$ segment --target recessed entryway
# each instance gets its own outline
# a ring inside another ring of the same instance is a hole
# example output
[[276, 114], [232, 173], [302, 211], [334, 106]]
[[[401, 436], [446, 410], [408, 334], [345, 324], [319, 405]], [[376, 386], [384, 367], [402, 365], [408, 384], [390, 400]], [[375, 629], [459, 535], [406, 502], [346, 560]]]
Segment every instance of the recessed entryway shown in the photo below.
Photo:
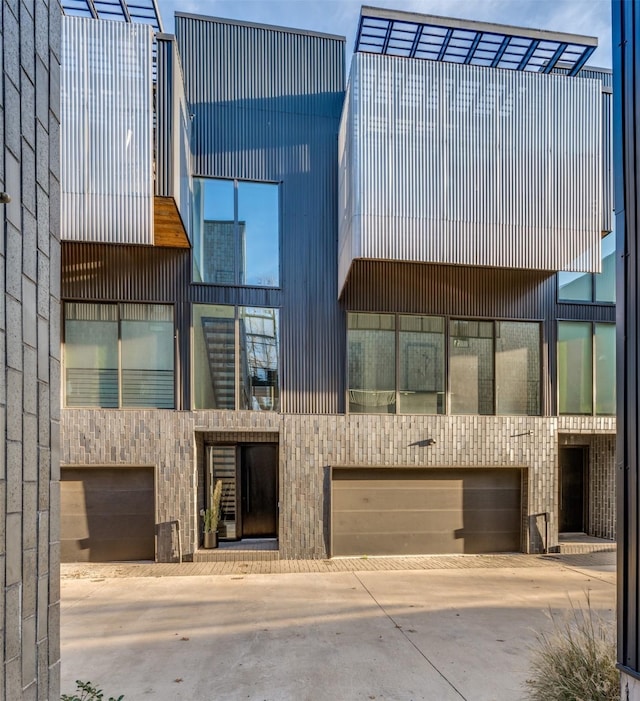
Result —
[[133, 560], [155, 560], [155, 520], [154, 467], [124, 467], [120, 468], [102, 467], [63, 467], [61, 471], [61, 561], [66, 562], [103, 562]]
[[332, 473], [331, 515], [332, 556], [389, 555], [509, 552], [521, 550], [522, 513], [521, 508], [522, 470], [483, 468], [457, 469], [389, 468], [333, 468]]
[[218, 531], [221, 540], [273, 539], [278, 537], [278, 443], [246, 443], [206, 445], [208, 467], [206, 471], [206, 482], [203, 498], [206, 501], [212, 485], [218, 480], [222, 481], [221, 521]]
[[575, 533], [586, 532], [588, 526], [586, 511], [588, 483], [588, 448], [584, 446], [570, 447], [559, 447], [559, 531]]

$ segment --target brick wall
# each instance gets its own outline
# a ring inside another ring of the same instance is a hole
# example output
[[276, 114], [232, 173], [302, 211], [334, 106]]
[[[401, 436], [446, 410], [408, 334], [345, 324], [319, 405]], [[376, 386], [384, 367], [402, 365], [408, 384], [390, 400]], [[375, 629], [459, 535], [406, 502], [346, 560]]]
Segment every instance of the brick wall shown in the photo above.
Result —
[[[280, 553], [285, 558], [324, 558], [328, 551], [330, 469], [331, 465], [456, 467], [523, 467], [526, 480], [523, 491], [523, 518], [524, 546], [535, 552], [543, 547], [545, 511], [551, 513], [549, 547], [557, 543], [557, 500], [558, 418], [475, 416], [322, 415], [282, 415], [265, 412], [201, 411], [197, 412], [90, 410], [64, 410], [63, 415], [63, 464], [86, 465], [156, 465], [157, 518], [160, 524], [181, 520], [184, 554], [190, 554], [199, 542], [199, 509], [203, 501], [205, 443], [279, 441], [280, 501]], [[168, 533], [158, 539], [158, 560], [174, 559], [178, 550], [172, 534]], [[603, 474], [610, 469], [612, 435], [600, 436], [602, 448], [597, 459]], [[596, 417], [580, 417], [575, 425], [592, 432], [602, 421]], [[602, 521], [613, 504], [603, 497], [601, 501]], [[425, 445], [427, 438], [435, 439], [435, 444]]]
[[0, 206], [4, 229], [0, 241], [4, 293], [0, 311], [0, 351], [5, 362], [0, 384], [0, 535], [0, 622], [3, 644], [0, 648], [0, 700], [59, 699], [59, 426], [59, 362], [60, 358], [59, 301], [60, 260], [59, 239], [59, 74], [61, 10], [56, 0], [4, 0], [1, 5], [0, 38], [0, 190], [9, 192], [12, 203]]

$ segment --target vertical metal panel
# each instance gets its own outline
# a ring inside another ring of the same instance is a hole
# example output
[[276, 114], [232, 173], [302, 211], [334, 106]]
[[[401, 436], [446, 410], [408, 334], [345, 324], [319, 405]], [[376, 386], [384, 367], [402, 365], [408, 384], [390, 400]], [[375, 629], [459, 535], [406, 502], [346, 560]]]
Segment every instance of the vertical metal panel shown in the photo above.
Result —
[[175, 374], [177, 409], [190, 409], [190, 305], [188, 301], [190, 277], [190, 251], [182, 249], [162, 248], [125, 245], [120, 246], [66, 242], [62, 247], [61, 280], [61, 298], [65, 300], [78, 300], [94, 302], [170, 303], [174, 305], [176, 341]]
[[168, 35], [157, 35], [157, 77], [155, 103], [156, 117], [156, 130], [155, 195], [165, 197], [172, 197], [175, 201], [183, 223], [190, 239], [191, 175], [191, 126], [190, 111], [185, 96], [180, 58], [174, 36]]
[[638, 276], [638, 226], [640, 219], [640, 183], [637, 155], [640, 144], [640, 124], [637, 107], [640, 96], [640, 7], [637, 2], [612, 1], [614, 92], [614, 112], [615, 200], [617, 252], [617, 302], [618, 318], [617, 341], [617, 391], [618, 413], [617, 451], [618, 587], [618, 661], [626, 672], [636, 677], [640, 677], [640, 612], [638, 600], [640, 583], [639, 532], [640, 499], [638, 473], [639, 435], [638, 427], [639, 375], [638, 336], [640, 329], [640, 286]]
[[[353, 255], [368, 258], [549, 270], [598, 271], [600, 263], [601, 206], [601, 84], [595, 80], [390, 57], [357, 53], [352, 62], [346, 128], [354, 132], [343, 141], [353, 149], [347, 167], [351, 172], [351, 231]], [[348, 234], [348, 228], [341, 232], [341, 247]]]
[[63, 16], [62, 26], [61, 93], [61, 238], [65, 240], [145, 244], [153, 244], [152, 61], [152, 30], [150, 26]]
[[[194, 175], [279, 182], [281, 206], [281, 313], [282, 411], [292, 413], [335, 413], [343, 408], [344, 347], [345, 339], [343, 313], [336, 302], [337, 274], [337, 134], [344, 87], [344, 40], [338, 37], [182, 15], [176, 15], [176, 34], [183, 65], [186, 95], [194, 115], [192, 126]], [[275, 299], [273, 293], [257, 289], [194, 286], [194, 295], [220, 304]]]

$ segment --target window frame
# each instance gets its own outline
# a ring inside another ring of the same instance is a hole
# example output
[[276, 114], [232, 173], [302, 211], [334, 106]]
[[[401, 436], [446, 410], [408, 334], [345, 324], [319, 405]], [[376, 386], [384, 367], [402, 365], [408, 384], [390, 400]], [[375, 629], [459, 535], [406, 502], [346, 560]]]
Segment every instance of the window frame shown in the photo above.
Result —
[[[141, 302], [93, 300], [81, 299], [64, 299], [61, 303], [61, 383], [61, 405], [65, 410], [84, 409], [91, 409], [112, 411], [149, 410], [177, 410], [177, 391], [178, 373], [177, 362], [178, 354], [177, 345], [178, 339], [177, 335], [176, 304], [172, 302]], [[75, 405], [71, 406], [67, 405], [66, 358], [66, 324], [67, 320], [65, 309], [67, 304], [87, 304], [105, 306], [111, 306], [116, 308], [117, 342], [117, 357], [118, 407], [108, 407], [93, 405]], [[172, 365], [172, 375], [173, 395], [172, 407], [123, 406], [122, 399], [123, 395], [122, 370], [122, 313], [120, 308], [124, 305], [147, 306], [162, 306], [171, 308], [172, 320], [172, 348], [173, 352]]]
[[[190, 268], [191, 284], [212, 287], [220, 287], [263, 290], [282, 290], [283, 284], [283, 180], [258, 180], [250, 178], [234, 177], [219, 177], [207, 175], [192, 175], [192, 180], [227, 182], [233, 184], [234, 236], [234, 252], [236, 264], [234, 271], [234, 284], [201, 281], [195, 280], [194, 276], [196, 249], [195, 245], [191, 245]], [[241, 272], [239, 264], [240, 240], [238, 234], [239, 212], [239, 187], [241, 183], [276, 186], [278, 202], [277, 211], [277, 247], [278, 283], [274, 285], [259, 285], [240, 283]], [[192, 203], [190, 214], [191, 220], [191, 231], [194, 232], [194, 208]]]
[[[588, 319], [564, 319], [556, 319], [555, 365], [556, 373], [555, 381], [556, 383], [556, 412], [557, 416], [587, 416], [616, 417], [616, 412], [610, 413], [596, 413], [597, 401], [596, 351], [596, 326], [601, 325], [612, 327], [616, 327], [616, 322], [590, 320]], [[584, 324], [589, 324], [591, 328], [591, 407], [591, 412], [578, 414], [560, 412], [560, 390], [561, 386], [559, 374], [559, 366], [558, 362], [559, 352], [559, 329], [561, 323]], [[616, 347], [613, 359], [614, 371], [617, 371], [616, 365], [617, 359], [617, 349]]]
[[[282, 356], [280, 306], [269, 306], [246, 304], [219, 304], [212, 302], [190, 302], [190, 361], [191, 365], [190, 380], [191, 411], [248, 411], [271, 414], [282, 414], [282, 384], [281, 380]], [[222, 407], [206, 408], [196, 407], [196, 395], [195, 388], [196, 382], [195, 337], [194, 310], [196, 306], [203, 307], [222, 307], [233, 309], [234, 339], [234, 404], [232, 408]], [[240, 339], [240, 324], [241, 318], [240, 309], [257, 309], [274, 310], [277, 314], [277, 362], [278, 380], [277, 389], [278, 405], [277, 409], [262, 410], [240, 407], [241, 352]]]
[[[349, 412], [350, 399], [349, 394], [349, 329], [348, 314], [386, 314], [395, 316], [395, 344], [396, 358], [395, 377], [396, 381], [395, 392], [395, 405], [396, 409], [392, 415], [403, 416], [520, 416], [540, 417], [545, 415], [544, 372], [546, 366], [544, 352], [545, 343], [544, 334], [544, 320], [501, 317], [487, 317], [456, 315], [378, 311], [349, 309], [345, 313], [346, 349], [344, 362], [345, 372], [345, 414], [367, 415], [367, 412]], [[399, 361], [400, 345], [400, 316], [437, 317], [443, 319], [444, 375], [443, 404], [443, 413], [419, 414], [402, 413], [398, 412], [400, 393], [400, 365]], [[538, 327], [539, 337], [538, 347], [539, 353], [538, 380], [538, 414], [497, 414], [496, 353], [496, 343], [498, 323], [509, 322], [534, 324]], [[455, 321], [492, 323], [492, 355], [493, 373], [492, 390], [493, 412], [489, 414], [460, 414], [451, 412], [451, 360], [450, 345], [452, 337], [451, 325]]]

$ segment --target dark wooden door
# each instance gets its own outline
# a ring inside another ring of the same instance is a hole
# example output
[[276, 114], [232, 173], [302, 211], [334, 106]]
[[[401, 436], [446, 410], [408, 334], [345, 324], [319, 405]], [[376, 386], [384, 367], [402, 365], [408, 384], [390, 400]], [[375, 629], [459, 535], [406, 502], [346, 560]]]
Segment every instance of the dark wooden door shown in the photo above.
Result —
[[277, 537], [277, 508], [278, 491], [277, 484], [277, 445], [265, 444], [259, 445], [240, 445], [241, 504], [242, 512], [242, 537]]
[[586, 468], [586, 447], [566, 447], [559, 450], [560, 494], [559, 528], [560, 532], [584, 532], [586, 527], [585, 516], [585, 498], [587, 485]]

